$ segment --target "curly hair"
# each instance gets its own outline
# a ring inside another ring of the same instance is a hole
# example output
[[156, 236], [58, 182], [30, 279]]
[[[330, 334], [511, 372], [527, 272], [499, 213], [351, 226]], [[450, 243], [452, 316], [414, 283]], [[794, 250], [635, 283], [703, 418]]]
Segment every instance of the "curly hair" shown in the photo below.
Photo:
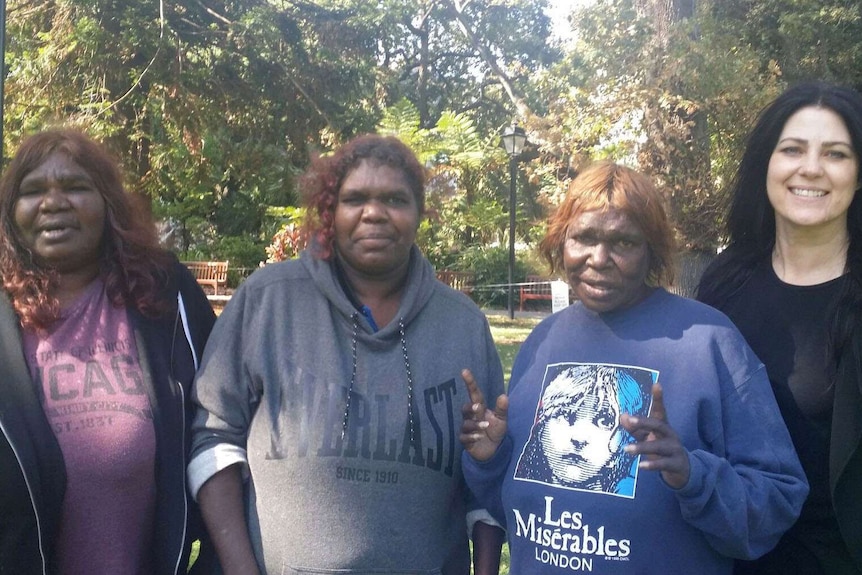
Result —
[[334, 215], [341, 186], [347, 175], [364, 160], [376, 165], [383, 165], [399, 170], [403, 173], [418, 206], [420, 217], [424, 211], [424, 201], [425, 171], [410, 148], [396, 137], [367, 134], [354, 138], [330, 155], [321, 155], [314, 158], [300, 180], [300, 188], [306, 206], [313, 215], [305, 222], [305, 236], [312, 240], [313, 254], [320, 259], [328, 260], [333, 256], [334, 228]]
[[88, 173], [104, 200], [106, 213], [100, 261], [100, 273], [106, 285], [106, 291], [113, 304], [119, 307], [132, 306], [147, 317], [155, 317], [167, 310], [167, 303], [159, 297], [160, 288], [166, 283], [171, 259], [169, 254], [160, 248], [153, 223], [141, 216], [144, 210], [136, 209], [132, 198], [125, 190], [117, 163], [105, 148], [80, 131], [72, 129], [51, 129], [32, 135], [23, 141], [0, 181], [0, 271], [3, 288], [8, 295], [23, 327], [34, 329], [47, 329], [59, 316], [59, 303], [55, 293], [58, 283], [57, 271], [38, 264], [31, 250], [24, 244], [14, 219], [15, 206], [19, 197], [21, 181], [56, 152], [64, 154]]
[[675, 250], [675, 233], [665, 210], [663, 198], [648, 177], [630, 168], [611, 162], [597, 162], [587, 168], [570, 183], [566, 197], [549, 220], [546, 234], [540, 245], [540, 251], [555, 272], [563, 269], [563, 247], [572, 221], [586, 211], [616, 209], [623, 212], [640, 227], [645, 236], [649, 250], [650, 260], [647, 281], [654, 285], [667, 285], [673, 281], [673, 261]]

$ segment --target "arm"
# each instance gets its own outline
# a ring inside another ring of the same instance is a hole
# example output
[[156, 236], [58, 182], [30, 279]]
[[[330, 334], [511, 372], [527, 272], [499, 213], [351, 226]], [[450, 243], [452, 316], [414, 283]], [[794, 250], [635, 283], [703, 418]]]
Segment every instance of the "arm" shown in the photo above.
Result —
[[797, 519], [808, 491], [808, 486], [788, 433], [779, 412], [763, 367], [738, 371], [730, 367], [729, 373], [741, 373], [746, 379], [721, 394], [721, 435], [713, 439], [711, 449], [686, 450], [667, 423], [659, 391], [659, 419], [621, 417], [621, 423], [639, 440], [636, 446], [629, 446], [630, 453], [646, 455], [638, 466], [643, 469], [660, 471], [664, 480], [675, 492], [683, 518], [701, 531], [715, 549], [726, 556], [744, 559], [757, 558], [775, 546], [780, 537]]
[[497, 575], [499, 571], [502, 545], [505, 539], [505, 531], [501, 528], [478, 520], [473, 527], [472, 537], [473, 543], [473, 571], [475, 575]]
[[778, 408], [764, 368], [761, 366], [744, 385], [740, 392], [724, 397], [722, 406], [727, 424], [725, 432], [726, 452], [724, 457], [700, 449], [690, 453], [691, 477], [687, 485], [677, 492], [683, 517], [692, 524], [701, 526], [713, 547], [729, 556], [748, 559], [759, 557], [775, 546], [783, 533], [796, 522], [808, 493], [808, 484], [789, 435]]
[[239, 464], [235, 464], [218, 472], [205, 482], [198, 492], [198, 500], [205, 523], [213, 542], [225, 575], [255, 575], [259, 572], [248, 533], [244, 512], [242, 481]]

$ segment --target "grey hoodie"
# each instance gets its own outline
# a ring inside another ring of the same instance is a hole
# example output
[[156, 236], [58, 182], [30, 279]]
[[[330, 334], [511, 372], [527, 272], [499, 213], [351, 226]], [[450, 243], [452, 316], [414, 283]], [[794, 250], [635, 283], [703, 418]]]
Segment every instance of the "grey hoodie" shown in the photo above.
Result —
[[437, 281], [431, 266], [413, 246], [408, 281], [397, 317], [376, 333], [345, 295], [332, 264], [303, 253], [300, 260], [271, 265], [254, 273], [234, 295], [217, 322], [206, 349], [193, 396], [199, 407], [194, 423], [189, 482], [194, 494], [211, 475], [237, 462], [244, 463], [249, 474], [246, 505], [250, 533], [259, 564], [267, 574], [330, 572], [365, 574], [400, 573], [468, 573], [466, 512], [470, 506], [461, 471], [460, 407], [469, 400], [459, 371], [471, 368], [487, 397], [494, 398], [503, 391], [502, 368], [484, 315], [467, 297]]

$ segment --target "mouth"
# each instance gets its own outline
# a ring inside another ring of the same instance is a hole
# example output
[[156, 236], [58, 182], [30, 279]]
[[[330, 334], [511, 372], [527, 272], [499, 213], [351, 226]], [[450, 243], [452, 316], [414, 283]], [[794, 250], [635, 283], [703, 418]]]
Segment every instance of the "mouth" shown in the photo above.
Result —
[[606, 294], [614, 291], [614, 285], [603, 282], [595, 282], [585, 281], [581, 280], [581, 285], [589, 291], [598, 294]]
[[47, 239], [60, 239], [75, 228], [75, 227], [67, 223], [57, 222], [54, 223], [50, 223], [43, 225], [38, 228], [38, 234]]
[[563, 455], [562, 455], [561, 459], [570, 463], [576, 464], [580, 464], [586, 461], [585, 458], [575, 453], [568, 453]]
[[361, 244], [374, 246], [377, 245], [385, 245], [391, 243], [394, 239], [388, 236], [378, 235], [370, 235], [356, 238], [356, 242]]
[[797, 197], [810, 198], [818, 198], [826, 196], [829, 192], [818, 189], [806, 188], [790, 187], [789, 190], [791, 194]]

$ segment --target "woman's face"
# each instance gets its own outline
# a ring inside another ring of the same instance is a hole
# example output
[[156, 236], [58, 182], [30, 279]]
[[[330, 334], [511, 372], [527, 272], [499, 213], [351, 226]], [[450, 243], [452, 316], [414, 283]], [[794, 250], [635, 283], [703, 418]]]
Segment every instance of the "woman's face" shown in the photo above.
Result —
[[618, 413], [605, 402], [599, 401], [597, 397], [587, 398], [578, 405], [562, 409], [549, 418], [541, 432], [540, 441], [550, 469], [557, 483], [572, 486], [583, 486], [598, 485], [601, 477], [608, 472], [608, 468], [618, 449], [616, 434], [618, 427]]
[[779, 233], [796, 229], [836, 229], [843, 233], [847, 226], [847, 214], [859, 183], [859, 160], [852, 145], [851, 135], [841, 117], [830, 109], [805, 106], [789, 117], [781, 133], [768, 165], [766, 187], [769, 200], [775, 211], [776, 229]]
[[645, 298], [650, 290], [646, 283], [650, 264], [649, 249], [644, 235], [639, 225], [624, 212], [616, 209], [584, 211], [570, 223], [563, 249], [563, 264], [575, 296], [586, 308], [599, 313], [624, 309], [634, 306]]
[[71, 272], [78, 273], [90, 271], [94, 276], [98, 273], [106, 215], [105, 201], [87, 172], [63, 152], [55, 151], [47, 159], [22, 179], [13, 211], [14, 222], [22, 242], [34, 255], [38, 264], [55, 269], [61, 273]]
[[409, 260], [410, 250], [415, 240], [419, 222], [419, 207], [403, 171], [384, 165], [379, 165], [363, 160], [346, 175], [339, 190], [334, 220], [335, 240], [336, 251], [348, 272], [362, 277], [373, 278], [395, 277], [406, 270]]

